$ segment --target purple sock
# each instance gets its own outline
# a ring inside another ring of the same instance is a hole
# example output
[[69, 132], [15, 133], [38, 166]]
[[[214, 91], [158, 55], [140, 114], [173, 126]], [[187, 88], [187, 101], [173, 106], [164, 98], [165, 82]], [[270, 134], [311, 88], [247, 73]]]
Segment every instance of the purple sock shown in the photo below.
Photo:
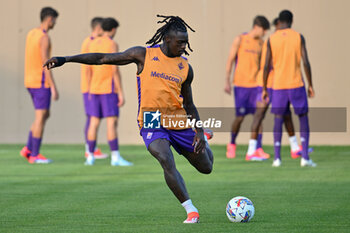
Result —
[[90, 117], [88, 114], [87, 117], [84, 131], [85, 135], [85, 142], [89, 141], [88, 140], [87, 138], [89, 137], [87, 136], [90, 122]]
[[283, 117], [275, 116], [274, 121], [274, 131], [273, 129], [274, 135], [274, 151], [275, 155], [274, 159], [281, 159], [281, 153], [280, 155], [281, 148], [282, 130], [283, 121]]
[[93, 141], [87, 140], [87, 143], [89, 148], [89, 152], [93, 154], [95, 150], [96, 144], [96, 140], [91, 140]]
[[257, 149], [262, 148], [262, 134], [258, 134], [257, 141]]
[[110, 148], [111, 151], [114, 151], [119, 150], [118, 138], [115, 138], [115, 139], [108, 141]]
[[309, 126], [308, 115], [301, 115], [300, 117], [299, 115], [300, 127], [300, 133], [302, 148], [302, 158], [309, 160], [308, 150], [309, 146], [309, 139], [310, 131]]
[[42, 138], [38, 138], [32, 137], [32, 148], [31, 155], [29, 156], [34, 156], [34, 157], [38, 155], [40, 150], [40, 149]]
[[231, 133], [231, 144], [235, 144], [235, 140], [236, 140], [237, 133]]
[[32, 137], [33, 139], [32, 135], [32, 131], [30, 131], [29, 134], [27, 143], [26, 147], [27, 145], [28, 150], [32, 151]]

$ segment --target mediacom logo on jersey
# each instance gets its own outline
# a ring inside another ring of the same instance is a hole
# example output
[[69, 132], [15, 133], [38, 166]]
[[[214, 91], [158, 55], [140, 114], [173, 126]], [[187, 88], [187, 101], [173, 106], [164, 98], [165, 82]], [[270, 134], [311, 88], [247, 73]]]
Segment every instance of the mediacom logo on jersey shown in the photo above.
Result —
[[157, 111], [145, 111], [143, 114], [143, 128], [148, 129], [156, 129], [161, 127], [166, 128], [203, 128], [201, 127], [208, 128], [221, 128], [222, 124], [222, 120], [217, 120], [214, 118], [209, 118], [206, 120], [201, 120], [191, 119], [187, 118], [186, 120], [179, 120], [175, 118], [177, 117], [172, 117], [168, 115], [162, 119], [161, 117], [162, 113], [160, 113], [158, 109]]

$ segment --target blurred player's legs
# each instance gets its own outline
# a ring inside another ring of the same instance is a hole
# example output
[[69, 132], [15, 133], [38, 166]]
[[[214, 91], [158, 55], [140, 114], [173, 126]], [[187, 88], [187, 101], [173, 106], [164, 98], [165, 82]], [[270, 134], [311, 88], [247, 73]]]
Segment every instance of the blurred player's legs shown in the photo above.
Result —
[[134, 165], [127, 161], [120, 155], [117, 134], [116, 130], [117, 124], [117, 118], [119, 114], [118, 101], [118, 95], [114, 93], [110, 94], [91, 94], [89, 101], [91, 105], [90, 114], [91, 118], [89, 127], [87, 140], [89, 148], [88, 156], [86, 160], [86, 165], [93, 165], [95, 160], [94, 153], [96, 145], [97, 136], [97, 132], [99, 127], [101, 118], [106, 118], [107, 124], [107, 137], [109, 144], [111, 152], [111, 166], [129, 166]]
[[[302, 157], [301, 166], [309, 166], [313, 167], [317, 165], [309, 158], [309, 125], [307, 113], [308, 113], [308, 106], [306, 94], [304, 86], [299, 88], [280, 90], [274, 90], [273, 92], [272, 111], [275, 115], [274, 126], [274, 145], [275, 155], [274, 160], [278, 160], [281, 161], [281, 156], [280, 152], [281, 148], [282, 130], [282, 126], [284, 119], [289, 119], [290, 109], [289, 111], [290, 102], [294, 108], [294, 112], [298, 115], [300, 123], [300, 134], [302, 145]], [[298, 145], [294, 145], [295, 149]], [[273, 165], [273, 167], [275, 163], [274, 161]], [[290, 123], [288, 123], [289, 125], [290, 128]]]
[[[246, 156], [246, 160], [249, 161], [262, 161], [267, 159], [271, 156], [270, 155], [264, 152], [262, 148], [262, 122], [265, 116], [267, 110], [269, 106], [269, 103], [265, 103], [261, 98], [262, 94], [262, 87], [257, 87], [256, 100], [256, 108], [255, 112], [253, 116], [253, 122], [251, 128], [251, 138], [249, 141], [248, 150]], [[269, 94], [270, 98], [271, 100], [271, 94], [270, 96]], [[269, 92], [270, 94], [270, 89]]]
[[51, 90], [48, 88], [27, 88], [32, 98], [35, 109], [35, 118], [30, 130], [28, 138], [27, 145], [22, 149], [20, 153], [23, 157], [27, 158], [29, 163], [48, 163], [53, 162], [40, 154], [40, 150], [44, 128], [46, 122], [49, 117], [50, 113], [49, 108], [50, 108], [51, 94]]
[[[237, 138], [242, 123], [246, 115], [250, 114], [254, 114], [256, 106], [256, 99], [257, 89], [256, 87], [250, 88], [238, 87], [234, 87], [233, 92], [234, 90], [234, 99], [235, 103], [236, 117], [232, 124], [231, 133], [231, 140], [227, 147], [226, 157], [229, 158], [235, 158], [236, 156], [236, 136]], [[261, 140], [259, 143], [261, 144]], [[262, 139], [262, 137], [259, 138]]]
[[[86, 117], [86, 121], [84, 130], [85, 142], [85, 157], [87, 158], [89, 154], [89, 146], [87, 142], [87, 136], [89, 125], [90, 125], [89, 104], [88, 97], [89, 99], [89, 93], [83, 93], [83, 98], [84, 106]], [[96, 146], [95, 150], [94, 151], [94, 158], [97, 159], [104, 159], [108, 157], [108, 154], [106, 154], [102, 153], [100, 149]]]

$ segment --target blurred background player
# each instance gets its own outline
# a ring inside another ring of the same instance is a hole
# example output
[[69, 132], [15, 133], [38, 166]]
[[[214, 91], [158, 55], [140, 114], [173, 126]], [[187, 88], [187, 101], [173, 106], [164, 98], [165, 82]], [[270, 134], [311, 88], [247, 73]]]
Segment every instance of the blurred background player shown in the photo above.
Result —
[[268, 99], [267, 87], [268, 75], [272, 64], [274, 71], [274, 78], [272, 88], [272, 108], [271, 112], [275, 114], [274, 127], [274, 146], [275, 156], [272, 166], [277, 167], [281, 166], [281, 157], [280, 153], [281, 147], [283, 116], [287, 114], [291, 103], [294, 108], [294, 112], [298, 115], [300, 123], [300, 131], [302, 147], [301, 167], [308, 166], [315, 167], [316, 165], [309, 157], [308, 153], [309, 143], [308, 102], [300, 65], [302, 57], [304, 66], [304, 70], [307, 78], [308, 86], [307, 92], [309, 97], [314, 97], [314, 92], [312, 84], [311, 70], [311, 66], [309, 62], [304, 37], [299, 33], [291, 29], [293, 19], [293, 15], [289, 10], [280, 11], [279, 18], [279, 28], [275, 33], [271, 35], [267, 42], [266, 59], [263, 76], [264, 84], [262, 96], [264, 100]]
[[[211, 173], [213, 164], [213, 154], [206, 140], [204, 129], [196, 125], [195, 131], [190, 127], [182, 127], [178, 124], [173, 127], [165, 128], [161, 125], [156, 129], [144, 127], [143, 116], [151, 108], [159, 111], [152, 113], [154, 120], [160, 118], [161, 112], [167, 115], [174, 115], [176, 120], [200, 120], [198, 112], [193, 102], [191, 83], [193, 79], [193, 70], [186, 58], [181, 56], [184, 52], [187, 56], [186, 46], [191, 50], [188, 39], [187, 28], [194, 31], [187, 23], [177, 16], [166, 16], [156, 15], [164, 19], [157, 23], [165, 23], [147, 43], [152, 45], [146, 48], [139, 46], [133, 47], [123, 52], [111, 54], [93, 53], [64, 57], [53, 57], [45, 63], [48, 69], [61, 66], [66, 62], [74, 62], [95, 65], [107, 64], [122, 65], [133, 63], [137, 64], [137, 79], [139, 108], [138, 121], [141, 135], [149, 152], [158, 160], [163, 169], [164, 177], [169, 188], [180, 202], [187, 212], [187, 218], [183, 223], [199, 223], [199, 213], [189, 197], [183, 178], [177, 169], [171, 147], [184, 156], [200, 173], [207, 174]], [[180, 78], [165, 78], [164, 73], [173, 75]]]
[[[87, 141], [87, 135], [88, 129], [90, 122], [90, 117], [88, 113], [88, 108], [89, 110], [88, 103], [89, 105], [88, 99], [88, 95], [89, 89], [92, 73], [92, 69], [91, 67], [86, 65], [82, 65], [81, 68], [81, 91], [83, 95], [84, 107], [86, 116], [87, 116], [84, 133], [85, 139], [85, 157], [89, 156], [88, 155], [89, 149]], [[81, 53], [88, 53], [90, 44], [94, 39], [102, 35], [103, 34], [102, 25], [103, 18], [101, 17], [94, 17], [91, 21], [91, 27], [92, 31], [90, 35], [83, 42], [81, 48]], [[103, 153], [102, 153], [100, 149], [96, 147], [94, 153], [95, 160], [96, 159], [103, 159], [108, 157], [108, 155]]]
[[39, 27], [35, 28], [28, 32], [26, 40], [25, 55], [25, 65], [24, 84], [29, 92], [33, 102], [35, 110], [35, 119], [31, 126], [28, 138], [27, 145], [22, 149], [20, 153], [23, 157], [27, 158], [29, 163], [49, 163], [52, 161], [39, 154], [45, 125], [50, 113], [50, 109], [51, 95], [54, 101], [59, 99], [58, 93], [51, 71], [43, 68], [45, 61], [50, 57], [51, 45], [50, 39], [48, 34], [49, 30], [54, 28], [58, 14], [56, 10], [50, 7], [46, 7], [41, 9], [40, 17], [41, 23]]
[[[94, 153], [96, 147], [97, 133], [100, 123], [101, 118], [106, 118], [107, 124], [107, 137], [111, 152], [111, 166], [131, 166], [133, 164], [123, 159], [119, 152], [119, 148], [117, 132], [116, 130], [119, 113], [119, 109], [124, 103], [124, 97], [121, 82], [121, 77], [117, 66], [105, 65], [99, 66], [92, 66], [92, 73], [88, 98], [88, 114], [90, 117], [90, 122], [87, 137], [87, 141], [89, 149], [85, 164], [88, 165], [93, 165], [95, 160]], [[94, 53], [114, 53], [118, 52], [118, 45], [113, 40], [119, 25], [118, 21], [113, 18], [104, 18], [102, 24], [103, 33], [101, 37], [97, 37], [90, 43], [89, 52]]]
[[[263, 79], [263, 70], [265, 62], [266, 51], [267, 47], [267, 40], [265, 40], [262, 50], [260, 62], [260, 68], [257, 77], [257, 92], [256, 111], [255, 111], [251, 129], [252, 129], [251, 136], [246, 157], [249, 157], [255, 154], [259, 156], [261, 148], [261, 142], [259, 146], [257, 140], [259, 131], [262, 127], [261, 126], [267, 110], [271, 102], [272, 98], [272, 89], [273, 77], [274, 71], [272, 66], [270, 67], [270, 71], [268, 75], [267, 89], [269, 96], [268, 102], [262, 101]], [[297, 139], [295, 135], [294, 127], [292, 119], [290, 110], [284, 115], [284, 121], [285, 127], [288, 133], [289, 137], [291, 152], [291, 156], [293, 159], [297, 158], [301, 156], [301, 146], [298, 145]], [[275, 26], [275, 30], [278, 30], [279, 26], [278, 18], [274, 18], [273, 25]]]
[[[256, 95], [257, 91], [256, 76], [258, 72], [261, 52], [263, 41], [262, 39], [267, 31], [270, 27], [269, 21], [263, 16], [255, 16], [253, 23], [253, 27], [250, 32], [241, 34], [235, 38], [232, 44], [226, 67], [226, 77], [225, 92], [230, 95], [232, 90], [231, 77], [233, 63], [235, 63], [234, 78], [233, 78], [235, 106], [236, 112], [236, 117], [232, 125], [231, 134], [231, 141], [227, 146], [227, 150], [226, 154], [227, 158], [235, 158], [236, 154], [236, 139], [242, 122], [247, 114], [254, 114], [256, 105]], [[261, 153], [262, 157], [254, 155], [246, 157], [246, 160], [264, 160], [267, 156], [262, 149], [258, 151]], [[258, 134], [258, 148], [261, 148], [262, 134]]]

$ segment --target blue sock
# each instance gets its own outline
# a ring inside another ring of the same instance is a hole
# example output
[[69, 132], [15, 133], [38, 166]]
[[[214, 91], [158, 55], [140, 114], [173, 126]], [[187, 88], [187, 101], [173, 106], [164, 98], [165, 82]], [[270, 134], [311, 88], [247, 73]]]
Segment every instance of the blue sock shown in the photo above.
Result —
[[309, 160], [308, 150], [309, 146], [309, 139], [310, 131], [309, 127], [308, 114], [299, 116], [300, 126], [300, 133], [302, 148], [302, 158]]
[[263, 134], [259, 133], [257, 139], [257, 149], [262, 148], [262, 135]]
[[231, 133], [231, 144], [237, 144], [235, 142], [237, 134], [238, 133]]
[[281, 148], [282, 130], [283, 121], [283, 117], [277, 116], [275, 116], [274, 121], [274, 131], [273, 129], [274, 135], [274, 151], [275, 155], [274, 159], [281, 159], [281, 153], [280, 155]]

